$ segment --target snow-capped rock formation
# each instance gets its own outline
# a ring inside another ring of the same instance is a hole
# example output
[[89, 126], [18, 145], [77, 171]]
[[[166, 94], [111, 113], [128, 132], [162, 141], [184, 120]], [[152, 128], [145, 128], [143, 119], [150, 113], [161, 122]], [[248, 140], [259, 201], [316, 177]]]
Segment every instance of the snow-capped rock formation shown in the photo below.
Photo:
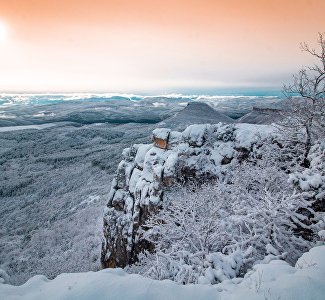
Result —
[[189, 102], [185, 108], [179, 112], [178, 112], [173, 116], [166, 119], [158, 124], [159, 127], [166, 127], [171, 128], [175, 130], [184, 130], [188, 126], [192, 124], [216, 124], [220, 122], [225, 123], [232, 123], [235, 121], [226, 115], [216, 110], [207, 103], [199, 102]]
[[281, 110], [279, 109], [267, 108], [263, 108], [253, 107], [252, 111], [246, 114], [237, 120], [238, 123], [262, 124], [270, 124], [276, 122], [277, 122], [283, 119], [283, 117], [281, 114]]
[[260, 144], [266, 139], [272, 139], [277, 136], [273, 127], [265, 125], [235, 124], [224, 125], [220, 123], [213, 125], [202, 124], [188, 126], [183, 132], [173, 131], [169, 129], [159, 128], [153, 131], [153, 144], [137, 144], [124, 150], [123, 159], [118, 166], [109, 196], [109, 200], [104, 215], [104, 240], [101, 259], [103, 267], [123, 267], [134, 261], [137, 255], [141, 250], [151, 248], [146, 241], [139, 239], [138, 232], [139, 227], [144, 224], [150, 214], [154, 213], [164, 197], [164, 190], [180, 179], [197, 179], [216, 178], [226, 173], [228, 168], [231, 164], [240, 162], [248, 158], [251, 154], [258, 155]]

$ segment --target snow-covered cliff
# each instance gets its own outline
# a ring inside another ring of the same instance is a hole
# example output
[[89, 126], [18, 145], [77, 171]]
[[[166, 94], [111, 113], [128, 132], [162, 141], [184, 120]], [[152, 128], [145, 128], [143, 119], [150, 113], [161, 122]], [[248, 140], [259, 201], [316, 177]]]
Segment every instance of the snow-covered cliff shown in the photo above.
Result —
[[267, 139], [271, 141], [276, 139], [276, 133], [274, 127], [266, 125], [236, 124], [225, 125], [220, 123], [213, 125], [200, 124], [187, 127], [183, 132], [173, 131], [163, 128], [156, 129], [153, 133], [153, 144], [136, 144], [124, 150], [123, 159], [118, 166], [109, 196], [109, 200], [104, 215], [104, 240], [101, 259], [104, 267], [123, 267], [132, 262], [140, 251], [149, 247], [146, 241], [139, 239], [138, 229], [157, 208], [164, 198], [164, 190], [180, 180], [205, 180], [209, 178], [217, 178], [227, 173], [227, 169], [232, 165], [262, 154], [260, 148], [261, 144]]

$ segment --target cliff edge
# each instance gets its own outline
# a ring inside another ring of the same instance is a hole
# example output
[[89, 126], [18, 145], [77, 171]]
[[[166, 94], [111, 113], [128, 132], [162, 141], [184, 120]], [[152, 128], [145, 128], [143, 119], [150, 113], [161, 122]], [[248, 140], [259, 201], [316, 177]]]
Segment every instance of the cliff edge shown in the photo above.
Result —
[[272, 140], [276, 137], [275, 128], [267, 125], [235, 124], [224, 124], [220, 123], [213, 125], [207, 124], [191, 125], [182, 132], [175, 131], [165, 128], [159, 128], [153, 131], [153, 144], [136, 144], [123, 151], [123, 158], [118, 167], [113, 180], [108, 202], [104, 212], [104, 225], [103, 229], [104, 237], [101, 259], [102, 267], [123, 267], [135, 261], [138, 253], [151, 247], [146, 241], [139, 238], [138, 230], [152, 213], [156, 211], [164, 197], [164, 190], [180, 180], [199, 180], [203, 181], [209, 178], [217, 178], [227, 173], [227, 169], [232, 165], [244, 161], [251, 156], [261, 155], [259, 147], [266, 139]]

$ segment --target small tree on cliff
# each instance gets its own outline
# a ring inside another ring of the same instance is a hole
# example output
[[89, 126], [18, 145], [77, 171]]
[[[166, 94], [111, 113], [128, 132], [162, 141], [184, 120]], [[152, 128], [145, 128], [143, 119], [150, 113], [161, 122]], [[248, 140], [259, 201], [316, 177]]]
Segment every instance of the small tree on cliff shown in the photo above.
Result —
[[319, 33], [318, 43], [320, 50], [315, 50], [305, 43], [301, 43], [301, 50], [310, 54], [318, 61], [318, 63], [308, 67], [302, 67], [298, 73], [293, 76], [293, 81], [290, 85], [285, 85], [283, 89], [284, 94], [289, 98], [289, 108], [286, 113], [286, 118], [280, 125], [294, 133], [291, 137], [295, 136], [294, 140], [299, 143], [302, 142], [304, 146], [304, 159], [303, 164], [305, 167], [309, 167], [309, 162], [307, 158], [312, 144], [314, 140], [324, 135], [325, 121], [325, 33]]

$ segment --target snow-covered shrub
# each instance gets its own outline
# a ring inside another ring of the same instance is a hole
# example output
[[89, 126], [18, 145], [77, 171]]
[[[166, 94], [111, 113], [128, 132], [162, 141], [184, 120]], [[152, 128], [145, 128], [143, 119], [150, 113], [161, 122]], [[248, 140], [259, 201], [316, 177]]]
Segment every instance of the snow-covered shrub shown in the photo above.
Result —
[[224, 126], [219, 126], [217, 132], [215, 133], [216, 135], [217, 140], [220, 140], [226, 142], [230, 141], [234, 141], [235, 139], [235, 128], [234, 124], [231, 124], [227, 125], [221, 124]]
[[302, 172], [296, 172], [292, 174], [290, 174], [289, 179], [289, 181], [295, 184], [299, 185], [300, 189], [303, 190], [307, 191], [312, 189], [316, 189], [320, 187], [325, 180], [323, 176], [321, 174], [313, 172], [314, 171], [310, 169], [306, 169]]
[[310, 163], [310, 167], [303, 170], [294, 172], [289, 175], [289, 182], [296, 186], [298, 190], [307, 191], [312, 195], [313, 200], [312, 207], [316, 213], [312, 216], [313, 226], [313, 230], [317, 232], [321, 242], [325, 241], [323, 233], [325, 229], [325, 140], [318, 140], [311, 148], [308, 157]]
[[10, 277], [5, 270], [1, 269], [0, 270], [0, 283], [9, 283], [10, 281]]
[[[289, 178], [289, 182], [297, 185], [301, 190], [310, 191], [312, 190], [316, 192], [316, 198], [325, 198], [324, 189], [325, 191], [325, 140], [320, 140], [313, 145], [310, 150], [308, 157], [310, 163], [310, 167], [303, 170], [299, 172], [299, 171], [290, 174]], [[323, 195], [321, 194], [323, 191]]]
[[199, 187], [193, 186], [185, 186], [180, 190], [169, 193], [159, 212], [149, 220], [143, 230], [143, 237], [155, 245], [155, 252], [140, 255], [138, 265], [131, 267], [130, 271], [141, 273], [155, 279], [170, 279], [182, 284], [193, 283], [216, 283], [240, 275], [257, 262], [265, 262], [277, 258], [282, 258], [293, 264], [299, 256], [313, 245], [312, 241], [305, 240], [295, 232], [298, 227], [309, 228], [306, 215], [298, 211], [302, 208], [313, 213], [309, 199], [310, 194], [306, 192], [297, 193], [287, 182], [287, 175], [271, 164], [266, 162], [261, 166], [250, 164], [238, 165], [231, 171], [222, 180]]

